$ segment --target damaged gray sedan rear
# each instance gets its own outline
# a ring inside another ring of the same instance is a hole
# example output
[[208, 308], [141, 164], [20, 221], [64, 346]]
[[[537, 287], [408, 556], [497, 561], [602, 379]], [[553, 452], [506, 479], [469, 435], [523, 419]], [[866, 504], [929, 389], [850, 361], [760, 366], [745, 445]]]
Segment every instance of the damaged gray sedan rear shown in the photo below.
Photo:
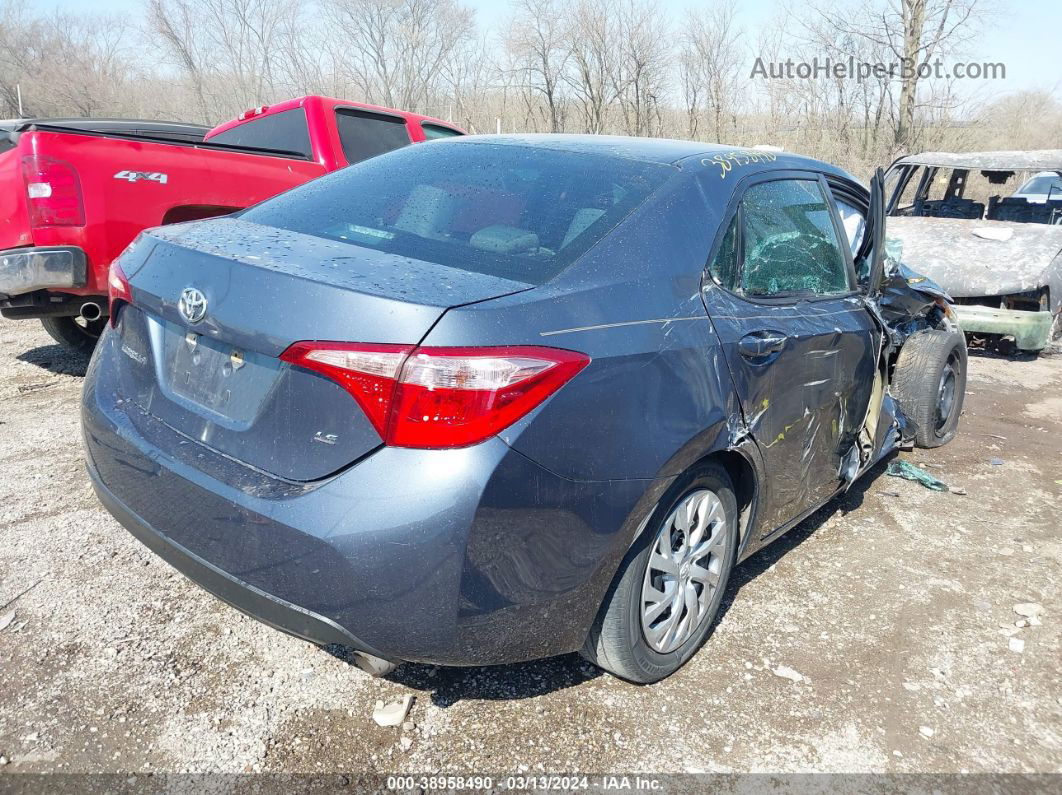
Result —
[[732, 568], [837, 494], [907, 437], [929, 447], [945, 443], [956, 433], [965, 382], [965, 347], [940, 288], [884, 258], [881, 175], [869, 191], [839, 169], [811, 159], [684, 142], [561, 136], [489, 137], [442, 141], [373, 158], [230, 217], [147, 232], [113, 267], [111, 325], [100, 340], [86, 380], [82, 420], [89, 471], [102, 502], [136, 537], [206, 589], [275, 627], [315, 642], [345, 645], [375, 673], [405, 660], [457, 665], [506, 663], [575, 651], [631, 682], [652, 682], [669, 675], [693, 655], [709, 634]]

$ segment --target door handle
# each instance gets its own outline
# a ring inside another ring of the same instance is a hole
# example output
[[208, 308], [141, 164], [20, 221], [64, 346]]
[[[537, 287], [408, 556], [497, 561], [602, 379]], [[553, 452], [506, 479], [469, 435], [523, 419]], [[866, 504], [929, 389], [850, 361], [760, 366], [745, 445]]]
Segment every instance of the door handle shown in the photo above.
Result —
[[784, 348], [788, 337], [780, 332], [768, 331], [758, 331], [747, 334], [739, 340], [737, 348], [740, 354], [748, 358], [763, 358]]

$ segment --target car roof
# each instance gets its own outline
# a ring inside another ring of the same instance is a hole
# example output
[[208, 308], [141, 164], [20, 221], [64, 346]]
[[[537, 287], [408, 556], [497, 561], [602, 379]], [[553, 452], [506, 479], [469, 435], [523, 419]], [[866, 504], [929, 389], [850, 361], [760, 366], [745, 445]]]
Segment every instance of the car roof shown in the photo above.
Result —
[[1024, 151], [1012, 150], [958, 153], [946, 152], [926, 152], [901, 158], [897, 161], [896, 165], [918, 165], [948, 168], [991, 170], [1029, 170], [1062, 169], [1062, 149]]
[[778, 150], [774, 147], [746, 147], [671, 139], [585, 134], [559, 134], [541, 133], [532, 134], [473, 135], [447, 139], [448, 143], [464, 145], [485, 144], [513, 146], [591, 154], [672, 165], [686, 164], [717, 156], [742, 155], [761, 158], [764, 163], [774, 163], [775, 169], [809, 169], [829, 172], [856, 181], [839, 167], [822, 161]]

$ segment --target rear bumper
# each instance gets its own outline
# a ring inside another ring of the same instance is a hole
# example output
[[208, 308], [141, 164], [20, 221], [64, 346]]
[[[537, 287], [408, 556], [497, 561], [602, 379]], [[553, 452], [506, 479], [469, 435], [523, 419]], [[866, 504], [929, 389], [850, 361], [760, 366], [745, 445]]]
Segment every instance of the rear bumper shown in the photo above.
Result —
[[102, 482], [90, 461], [87, 467], [96, 495], [107, 510], [133, 535], [159, 557], [216, 597], [271, 627], [320, 645], [336, 644], [379, 656], [378, 652], [329, 619], [267, 593], [236, 578], [184, 548], [153, 528], [118, 499]]
[[464, 665], [508, 663], [566, 653], [581, 647], [606, 590], [634, 532], [634, 517], [669, 484], [663, 481], [574, 482], [555, 476], [495, 438], [472, 448], [428, 451], [384, 447], [333, 477], [309, 483], [284, 482], [226, 458], [147, 415], [114, 389], [118, 337], [108, 328], [98, 345], [86, 378], [81, 418], [89, 470], [103, 505], [140, 540], [205, 589], [271, 626], [318, 643], [339, 643], [385, 659]]
[[1016, 347], [1022, 350], [1037, 351], [1046, 347], [1053, 319], [1052, 313], [1045, 311], [1030, 311], [1001, 309], [976, 305], [958, 304], [953, 307], [960, 326], [965, 332], [1010, 335], [1014, 336]]
[[77, 247], [28, 247], [0, 251], [0, 295], [13, 296], [43, 289], [77, 288], [85, 286], [87, 275], [87, 259], [84, 251]]

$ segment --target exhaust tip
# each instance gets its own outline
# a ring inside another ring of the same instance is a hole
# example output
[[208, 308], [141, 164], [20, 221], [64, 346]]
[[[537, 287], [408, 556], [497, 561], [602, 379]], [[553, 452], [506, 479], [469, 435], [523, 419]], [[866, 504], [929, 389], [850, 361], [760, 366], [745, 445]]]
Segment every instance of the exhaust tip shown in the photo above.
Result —
[[94, 321], [99, 319], [103, 314], [102, 309], [98, 303], [89, 301], [82, 304], [80, 311], [80, 315], [87, 321]]

